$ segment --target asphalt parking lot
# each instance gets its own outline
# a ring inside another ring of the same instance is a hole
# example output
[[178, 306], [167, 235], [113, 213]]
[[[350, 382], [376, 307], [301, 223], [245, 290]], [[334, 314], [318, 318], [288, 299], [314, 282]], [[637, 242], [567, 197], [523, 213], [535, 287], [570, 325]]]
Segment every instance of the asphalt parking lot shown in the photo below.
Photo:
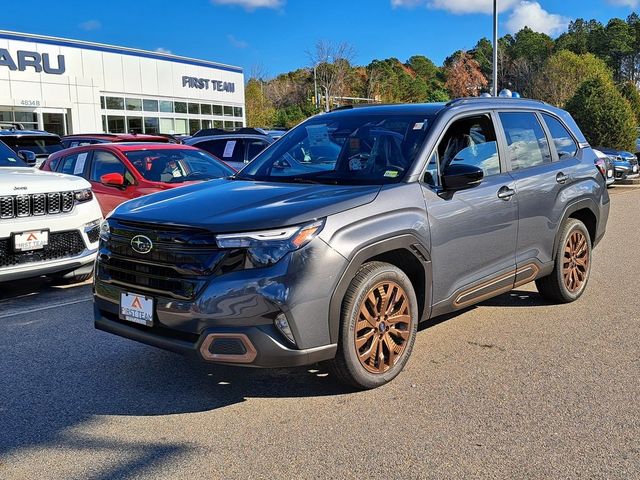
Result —
[[374, 391], [354, 393], [340, 386], [320, 368], [309, 368], [273, 371], [194, 366], [178, 356], [93, 330], [90, 285], [56, 289], [42, 282], [23, 282], [0, 286], [0, 479], [29, 478], [506, 478], [640, 478], [640, 313], [638, 249], [640, 190], [617, 188], [612, 193], [612, 208], [607, 236], [595, 252], [590, 283], [581, 301], [567, 306], [547, 306], [531, 284], [446, 319], [440, 319], [422, 328], [408, 367], [392, 384]]

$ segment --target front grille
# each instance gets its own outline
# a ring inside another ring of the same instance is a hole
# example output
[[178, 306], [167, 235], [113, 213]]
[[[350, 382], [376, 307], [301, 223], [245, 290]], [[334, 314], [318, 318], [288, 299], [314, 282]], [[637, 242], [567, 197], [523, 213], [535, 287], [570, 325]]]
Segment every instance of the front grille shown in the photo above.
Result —
[[50, 214], [68, 213], [73, 210], [75, 201], [74, 196], [74, 192], [56, 192], [56, 193], [4, 196], [0, 197], [0, 219], [20, 218]]
[[85, 250], [85, 244], [79, 231], [75, 230], [73, 231], [50, 233], [48, 245], [41, 249], [30, 252], [14, 252], [11, 238], [0, 239], [0, 268], [32, 263], [62, 259], [77, 256]]
[[[230, 267], [228, 258], [234, 256], [228, 252], [218, 248], [211, 233], [193, 229], [164, 228], [153, 225], [146, 226], [119, 223], [111, 220], [111, 232], [109, 240], [101, 243], [97, 271], [99, 280], [126, 288], [139, 289], [162, 296], [186, 300], [195, 298], [211, 276], [231, 268], [238, 268], [238, 263]], [[145, 235], [153, 241], [153, 248], [148, 254], [136, 253], [131, 246], [131, 240], [137, 235]]]

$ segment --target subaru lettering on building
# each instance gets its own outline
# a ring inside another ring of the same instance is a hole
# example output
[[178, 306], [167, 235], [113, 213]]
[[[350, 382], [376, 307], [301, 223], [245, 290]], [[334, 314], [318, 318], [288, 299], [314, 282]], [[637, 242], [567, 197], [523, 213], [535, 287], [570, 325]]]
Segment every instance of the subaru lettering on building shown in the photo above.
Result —
[[52, 64], [49, 53], [41, 53], [30, 51], [25, 51], [21, 50], [16, 52], [16, 58], [14, 59], [10, 52], [6, 49], [0, 48], [0, 66], [6, 66], [12, 71], [26, 71], [28, 67], [32, 67], [38, 73], [45, 72], [43, 73], [60, 75], [65, 73], [66, 68], [64, 55], [57, 55], [57, 66]]

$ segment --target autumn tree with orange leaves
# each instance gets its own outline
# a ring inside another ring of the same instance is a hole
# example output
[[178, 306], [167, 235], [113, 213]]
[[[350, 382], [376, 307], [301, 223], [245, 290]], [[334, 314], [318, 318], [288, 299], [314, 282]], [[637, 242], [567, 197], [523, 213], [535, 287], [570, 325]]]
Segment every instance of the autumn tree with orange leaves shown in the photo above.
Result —
[[479, 96], [483, 89], [486, 89], [488, 85], [488, 80], [482, 73], [480, 65], [471, 55], [466, 52], [458, 52], [446, 67], [446, 86], [451, 94], [452, 98]]

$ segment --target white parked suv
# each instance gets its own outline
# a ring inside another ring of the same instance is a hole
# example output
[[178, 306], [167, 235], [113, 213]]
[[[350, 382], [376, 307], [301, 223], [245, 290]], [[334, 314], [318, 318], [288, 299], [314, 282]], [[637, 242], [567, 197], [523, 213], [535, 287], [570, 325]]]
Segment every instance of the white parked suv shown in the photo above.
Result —
[[98, 246], [100, 224], [102, 217], [100, 208], [91, 191], [90, 184], [80, 177], [40, 171], [29, 167], [4, 143], [0, 142], [0, 282], [44, 275], [67, 281], [83, 281], [91, 277]]

